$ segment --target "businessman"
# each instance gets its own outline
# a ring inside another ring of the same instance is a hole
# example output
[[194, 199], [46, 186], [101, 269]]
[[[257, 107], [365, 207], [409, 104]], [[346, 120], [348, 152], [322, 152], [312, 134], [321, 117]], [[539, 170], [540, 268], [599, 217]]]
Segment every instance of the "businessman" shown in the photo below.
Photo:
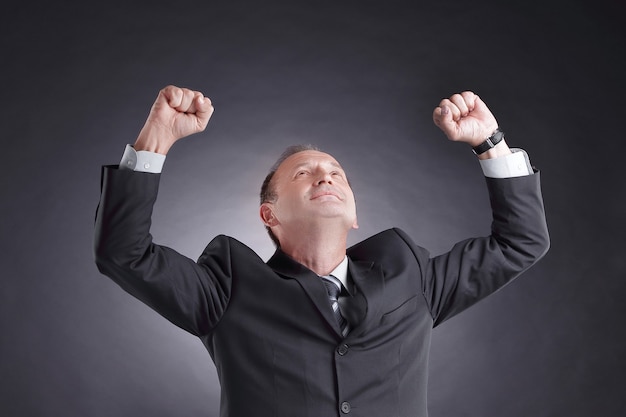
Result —
[[176, 325], [199, 337], [214, 360], [221, 386], [221, 417], [366, 416], [370, 417], [427, 416], [427, 363], [432, 328], [501, 288], [537, 262], [548, 251], [549, 241], [540, 188], [539, 173], [531, 167], [526, 152], [509, 148], [493, 114], [479, 96], [469, 90], [442, 100], [433, 112], [433, 121], [451, 141], [467, 143], [477, 156], [484, 173], [492, 210], [492, 227], [483, 237], [469, 238], [454, 245], [449, 252], [433, 257], [398, 228], [385, 230], [347, 249], [348, 232], [358, 226], [354, 195], [341, 164], [333, 157], [310, 146], [289, 147], [270, 171], [262, 185], [259, 215], [277, 249], [266, 263], [247, 246], [231, 237], [220, 235], [213, 239], [196, 262], [152, 241], [150, 233], [152, 207], [156, 199], [161, 169], [167, 152], [177, 140], [205, 129], [213, 112], [212, 102], [200, 92], [169, 85], [160, 91], [134, 146], [127, 146], [120, 165], [103, 167], [100, 198], [95, 225], [95, 260], [100, 271]]

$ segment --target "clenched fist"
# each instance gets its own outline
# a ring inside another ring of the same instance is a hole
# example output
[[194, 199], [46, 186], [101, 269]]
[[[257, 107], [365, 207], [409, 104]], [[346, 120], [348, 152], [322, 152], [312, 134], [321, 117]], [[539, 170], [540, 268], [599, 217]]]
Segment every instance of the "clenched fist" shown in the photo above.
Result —
[[434, 109], [433, 116], [434, 123], [439, 127], [450, 140], [464, 142], [474, 147], [485, 141], [495, 130], [498, 126], [496, 119], [479, 96], [470, 91], [466, 91], [462, 93], [453, 95], [448, 99], [444, 99], [440, 102], [439, 106]]
[[152, 107], [148, 117], [134, 145], [135, 150], [143, 150], [166, 154], [170, 148], [177, 140], [193, 134], [201, 132], [205, 129], [214, 110], [210, 99], [206, 98], [201, 92], [169, 85], [160, 91]]

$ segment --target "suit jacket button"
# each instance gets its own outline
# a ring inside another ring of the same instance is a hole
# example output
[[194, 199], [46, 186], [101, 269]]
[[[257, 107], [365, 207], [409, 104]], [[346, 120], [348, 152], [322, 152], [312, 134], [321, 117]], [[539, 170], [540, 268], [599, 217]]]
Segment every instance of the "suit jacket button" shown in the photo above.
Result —
[[337, 350], [338, 354], [342, 356], [346, 354], [348, 352], [349, 348], [347, 344], [342, 344]]
[[350, 413], [351, 409], [350, 403], [348, 402], [342, 402], [341, 407], [341, 412], [345, 414], [346, 414]]

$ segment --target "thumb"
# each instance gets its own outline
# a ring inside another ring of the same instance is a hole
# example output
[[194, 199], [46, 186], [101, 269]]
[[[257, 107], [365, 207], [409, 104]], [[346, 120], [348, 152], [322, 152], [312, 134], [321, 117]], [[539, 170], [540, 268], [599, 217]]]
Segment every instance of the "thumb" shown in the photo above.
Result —
[[478, 95], [475, 96], [474, 107], [474, 111], [477, 111], [482, 113], [486, 112], [490, 112], [487, 106]]
[[199, 92], [194, 99], [195, 114], [197, 118], [199, 127], [203, 130], [206, 128], [210, 118], [214, 111], [214, 106], [213, 108], [212, 102], [209, 98], [200, 93]]
[[494, 131], [498, 127], [498, 123], [495, 117], [486, 104], [479, 96], [476, 96], [473, 113], [480, 122], [480, 126], [482, 130], [480, 133], [481, 137], [489, 137]]

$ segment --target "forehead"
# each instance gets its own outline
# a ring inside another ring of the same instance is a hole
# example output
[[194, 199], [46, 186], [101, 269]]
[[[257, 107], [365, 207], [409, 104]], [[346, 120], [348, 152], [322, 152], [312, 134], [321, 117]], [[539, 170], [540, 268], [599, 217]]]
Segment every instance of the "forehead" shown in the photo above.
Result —
[[320, 151], [308, 150], [310, 151], [302, 151], [292, 155], [283, 161], [277, 169], [276, 174], [280, 174], [282, 172], [287, 172], [303, 166], [326, 165], [334, 166], [341, 169], [341, 165], [337, 162], [335, 158], [328, 154]]

